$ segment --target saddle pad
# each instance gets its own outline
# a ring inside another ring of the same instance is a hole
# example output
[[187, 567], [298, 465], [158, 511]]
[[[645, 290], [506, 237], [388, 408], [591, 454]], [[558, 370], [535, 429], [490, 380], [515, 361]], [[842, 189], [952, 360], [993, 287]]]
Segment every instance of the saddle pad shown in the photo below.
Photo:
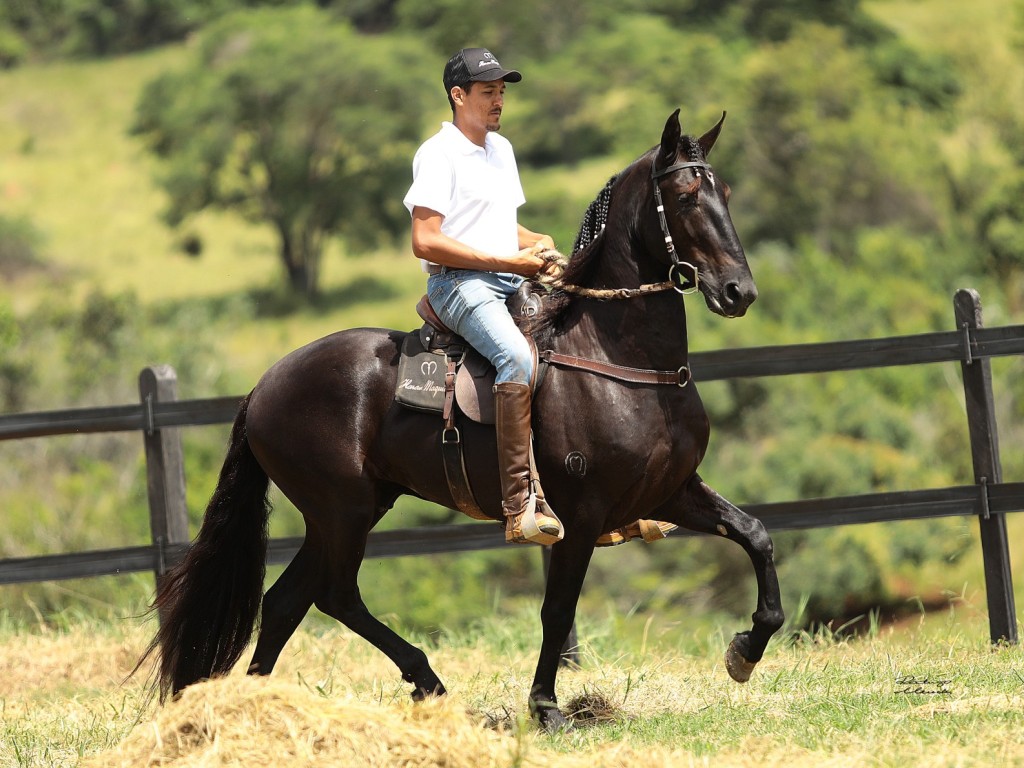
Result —
[[[447, 357], [443, 350], [425, 350], [419, 332], [408, 334], [403, 343], [399, 364], [395, 398], [398, 403], [411, 409], [439, 414], [443, 412], [445, 376]], [[484, 357], [468, 346], [460, 357], [456, 376], [455, 399], [460, 411], [471, 420], [483, 424], [493, 424], [495, 420], [493, 396], [493, 387], [496, 374], [494, 369]]]
[[410, 333], [404, 340], [400, 357], [395, 397], [396, 401], [405, 406], [416, 410], [440, 413], [443, 408], [445, 388], [446, 356], [443, 351], [428, 351], [423, 348], [418, 333]]

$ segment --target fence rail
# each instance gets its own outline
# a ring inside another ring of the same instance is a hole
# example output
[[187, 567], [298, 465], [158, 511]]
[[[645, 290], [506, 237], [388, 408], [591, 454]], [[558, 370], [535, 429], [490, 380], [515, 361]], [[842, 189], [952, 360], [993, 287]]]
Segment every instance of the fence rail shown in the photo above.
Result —
[[[817, 373], [917, 364], [960, 362], [976, 484], [946, 488], [745, 505], [743, 509], [761, 519], [769, 530], [775, 531], [951, 516], [975, 516], [979, 520], [992, 642], [1019, 642], [1005, 523], [1005, 514], [1024, 510], [1024, 482], [1002, 482], [989, 357], [1024, 354], [1024, 325], [982, 328], [980, 297], [972, 290], [960, 290], [953, 299], [957, 330], [890, 338], [725, 350], [692, 354], [689, 361], [696, 381]], [[152, 570], [160, 580], [168, 565], [181, 557], [189, 541], [179, 427], [231, 423], [236, 413], [241, 396], [177, 401], [174, 369], [159, 365], [140, 373], [140, 404], [0, 416], [0, 441], [66, 434], [124, 431], [144, 432], [153, 544], [126, 548], [0, 560], [0, 584], [76, 578]], [[499, 526], [476, 523], [375, 532], [370, 534], [366, 556], [372, 558], [479, 550], [505, 546]], [[297, 551], [302, 538], [272, 539], [267, 554], [268, 563], [287, 563]]]

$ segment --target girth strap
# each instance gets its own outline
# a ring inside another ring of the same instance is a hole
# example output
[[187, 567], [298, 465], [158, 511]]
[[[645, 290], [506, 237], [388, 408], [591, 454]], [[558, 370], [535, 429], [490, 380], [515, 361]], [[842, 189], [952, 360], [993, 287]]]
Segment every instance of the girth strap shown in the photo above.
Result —
[[540, 358], [550, 364], [587, 371], [628, 383], [664, 385], [675, 385], [681, 388], [687, 386], [693, 377], [687, 365], [683, 365], [675, 371], [664, 371], [634, 368], [557, 352], [549, 349], [539, 353]]

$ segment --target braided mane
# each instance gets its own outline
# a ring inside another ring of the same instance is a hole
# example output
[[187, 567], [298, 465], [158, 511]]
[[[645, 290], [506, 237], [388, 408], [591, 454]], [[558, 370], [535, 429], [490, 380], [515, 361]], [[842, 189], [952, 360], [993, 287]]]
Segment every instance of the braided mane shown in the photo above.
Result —
[[602, 232], [607, 221], [607, 215], [610, 204], [612, 187], [619, 175], [612, 176], [596, 198], [588, 207], [584, 215], [580, 229], [575, 239], [571, 254], [573, 257], [584, 248], [593, 243]]
[[697, 138], [687, 135], [682, 138], [680, 143], [685, 149], [689, 161], [706, 161], [706, 158]]
[[[621, 172], [610, 178], [604, 187], [586, 209], [580, 228], [574, 242], [571, 255], [562, 277], [566, 282], [577, 283], [584, 279], [596, 255], [601, 249], [599, 242], [604, 231], [611, 202], [613, 186], [622, 174]], [[553, 329], [559, 319], [572, 300], [572, 295], [555, 287], [545, 298], [542, 310], [532, 323], [532, 330], [535, 336], [539, 336]]]

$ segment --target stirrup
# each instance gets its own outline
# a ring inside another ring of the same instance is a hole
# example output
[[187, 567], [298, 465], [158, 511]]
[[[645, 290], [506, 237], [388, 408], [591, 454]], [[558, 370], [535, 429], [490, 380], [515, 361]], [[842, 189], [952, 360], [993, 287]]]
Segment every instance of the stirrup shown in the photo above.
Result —
[[[517, 515], [512, 520], [506, 519], [506, 543], [532, 543], [548, 546], [553, 545], [564, 538], [564, 530], [560, 522], [547, 505], [543, 498], [539, 499], [535, 493], [531, 492], [524, 510]], [[538, 501], [543, 510], [538, 513]], [[514, 524], [509, 528], [510, 523]]]
[[659, 521], [640, 519], [622, 528], [614, 530], [599, 537], [596, 542], [596, 546], [600, 547], [615, 546], [625, 543], [635, 538], [642, 538], [647, 544], [667, 537], [669, 533], [679, 528], [675, 524]]

